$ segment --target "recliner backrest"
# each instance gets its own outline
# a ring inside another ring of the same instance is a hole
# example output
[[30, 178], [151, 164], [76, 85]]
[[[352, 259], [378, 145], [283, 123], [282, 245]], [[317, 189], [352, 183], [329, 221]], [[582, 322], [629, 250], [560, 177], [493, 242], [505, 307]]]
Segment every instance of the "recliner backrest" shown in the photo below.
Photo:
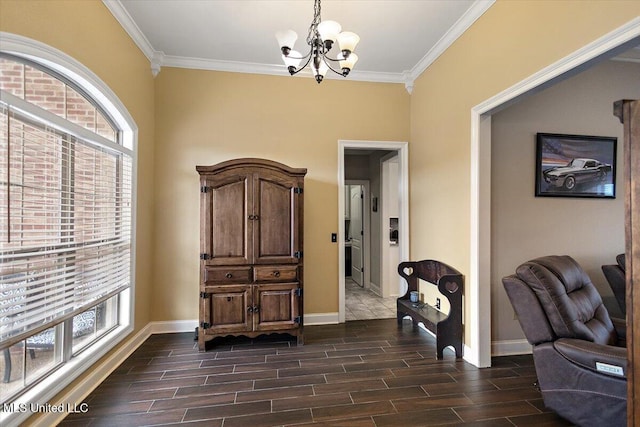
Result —
[[575, 260], [568, 256], [549, 256], [538, 258], [523, 264], [517, 268], [516, 275], [530, 287], [536, 295], [556, 336], [560, 338], [572, 338], [581, 339], [601, 344], [612, 345], [617, 344], [617, 337], [613, 324], [598, 292], [586, 273]]
[[533, 290], [523, 281], [515, 275], [510, 275], [502, 279], [505, 290], [513, 307], [518, 320], [529, 343], [534, 346], [545, 342], [555, 341], [557, 337], [548, 321], [546, 314]]

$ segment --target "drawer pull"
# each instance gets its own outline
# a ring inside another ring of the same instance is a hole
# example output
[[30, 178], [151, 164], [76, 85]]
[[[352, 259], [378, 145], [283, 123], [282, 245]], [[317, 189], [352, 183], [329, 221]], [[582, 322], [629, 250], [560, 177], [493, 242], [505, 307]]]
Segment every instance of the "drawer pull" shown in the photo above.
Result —
[[278, 278], [276, 277], [280, 277], [280, 271], [276, 271], [273, 273], [274, 277]]
[[233, 275], [232, 273], [228, 273], [224, 276], [228, 279], [230, 279], [234, 276]]

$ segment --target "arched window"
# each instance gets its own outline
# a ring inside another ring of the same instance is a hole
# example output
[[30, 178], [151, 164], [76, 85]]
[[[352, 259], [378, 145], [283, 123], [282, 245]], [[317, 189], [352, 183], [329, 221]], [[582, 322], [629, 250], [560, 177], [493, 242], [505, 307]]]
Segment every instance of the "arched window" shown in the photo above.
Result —
[[[29, 403], [58, 391], [131, 331], [133, 272], [135, 129], [127, 113], [114, 96], [93, 74], [63, 54], [36, 42], [27, 43], [27, 49], [21, 48], [26, 39], [1, 33], [3, 42], [0, 59], [0, 350], [4, 354], [0, 359], [0, 404]], [[2, 417], [11, 417], [13, 411], [3, 411]]]

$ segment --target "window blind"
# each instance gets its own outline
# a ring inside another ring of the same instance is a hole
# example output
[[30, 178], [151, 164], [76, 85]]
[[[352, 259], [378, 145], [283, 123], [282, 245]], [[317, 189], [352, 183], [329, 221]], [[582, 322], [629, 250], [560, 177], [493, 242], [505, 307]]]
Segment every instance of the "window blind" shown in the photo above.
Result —
[[47, 119], [46, 111], [33, 114], [0, 101], [0, 348], [5, 348], [22, 339], [87, 309], [98, 302], [129, 287], [131, 271], [132, 159], [130, 151], [96, 135], [86, 139], [87, 130], [73, 124]]

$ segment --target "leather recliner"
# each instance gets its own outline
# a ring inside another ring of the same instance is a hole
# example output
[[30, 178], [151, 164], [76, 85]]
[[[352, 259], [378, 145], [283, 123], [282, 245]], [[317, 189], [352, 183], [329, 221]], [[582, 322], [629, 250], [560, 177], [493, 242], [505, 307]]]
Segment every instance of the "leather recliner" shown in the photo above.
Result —
[[602, 270], [610, 286], [622, 313], [626, 315], [626, 299], [625, 254], [620, 254], [616, 256], [617, 265], [602, 265]]
[[503, 278], [503, 284], [527, 339], [533, 347], [533, 357], [539, 385], [545, 405], [565, 419], [579, 426], [626, 426], [627, 360], [624, 321], [610, 318], [599, 294], [587, 274], [575, 260], [566, 255], [541, 257], [520, 265], [515, 274]]

